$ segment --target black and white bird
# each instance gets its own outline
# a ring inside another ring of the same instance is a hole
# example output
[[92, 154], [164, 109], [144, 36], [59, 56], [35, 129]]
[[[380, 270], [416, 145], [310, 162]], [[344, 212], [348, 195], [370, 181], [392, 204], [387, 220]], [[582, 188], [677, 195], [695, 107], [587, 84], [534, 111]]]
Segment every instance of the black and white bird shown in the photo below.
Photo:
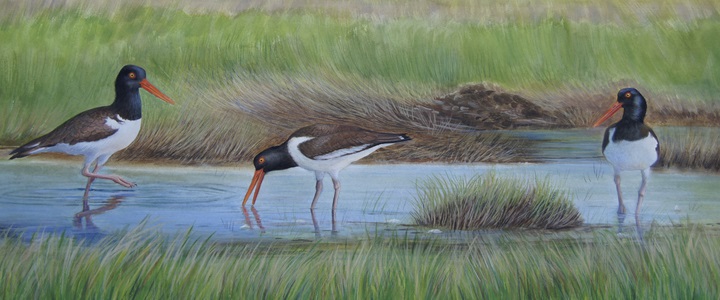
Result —
[[611, 163], [614, 169], [614, 181], [616, 186], [619, 206], [617, 214], [624, 214], [625, 210], [620, 183], [620, 172], [625, 171], [641, 171], [642, 181], [638, 194], [638, 199], [635, 214], [639, 214], [640, 208], [644, 198], [650, 174], [650, 168], [659, 158], [659, 141], [653, 130], [644, 123], [647, 107], [646, 100], [639, 91], [634, 88], [626, 88], [619, 91], [617, 95], [617, 101], [592, 127], [597, 127], [622, 108], [624, 109], [622, 119], [605, 130], [602, 146], [602, 151], [607, 160]]
[[386, 133], [376, 132], [352, 126], [341, 125], [317, 124], [302, 128], [292, 133], [288, 139], [280, 145], [269, 148], [261, 152], [255, 157], [253, 162], [256, 170], [243, 202], [244, 207], [254, 187], [256, 191], [251, 204], [255, 204], [262, 181], [266, 173], [273, 171], [288, 169], [296, 166], [315, 172], [316, 182], [316, 191], [310, 208], [313, 210], [323, 187], [322, 181], [326, 173], [332, 178], [335, 190], [332, 209], [334, 218], [340, 187], [338, 173], [352, 163], [370, 154], [380, 148], [401, 142], [409, 141], [412, 139], [404, 134]]
[[[23, 145], [10, 152], [10, 159], [21, 158], [26, 156], [49, 152], [57, 152], [72, 155], [81, 155], [85, 157], [81, 174], [89, 178], [84, 192], [86, 197], [95, 178], [110, 180], [125, 187], [132, 187], [136, 185], [117, 175], [105, 175], [97, 173], [111, 156], [116, 152], [127, 147], [134, 141], [139, 132], [141, 123], [141, 101], [139, 88], [143, 88], [160, 99], [172, 104], [175, 102], [162, 93], [146, 79], [146, 73], [143, 68], [132, 65], [126, 65], [120, 71], [115, 81], [115, 101], [108, 106], [98, 107], [82, 112], [66, 121], [50, 132]], [[90, 169], [94, 163], [94, 168], [91, 173]]]

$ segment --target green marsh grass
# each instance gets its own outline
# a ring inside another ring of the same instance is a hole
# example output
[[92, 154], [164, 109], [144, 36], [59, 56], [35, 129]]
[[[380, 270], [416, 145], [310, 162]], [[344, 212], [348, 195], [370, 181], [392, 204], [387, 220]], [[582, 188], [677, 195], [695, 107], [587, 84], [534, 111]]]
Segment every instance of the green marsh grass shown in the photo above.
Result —
[[[713, 67], [720, 56], [720, 25], [717, 14], [717, 4], [700, 1], [672, 1], [659, 6], [613, 1], [606, 5], [576, 4], [559, 0], [537, 5], [549, 13], [543, 16], [527, 14], [527, 5], [517, 1], [507, 5], [491, 1], [489, 6], [463, 1], [450, 1], [439, 4], [439, 18], [427, 18], [429, 3], [414, 5], [405, 1], [394, 2], [389, 9], [409, 7], [383, 16], [372, 17], [387, 7], [371, 3], [371, 16], [351, 13], [353, 7], [369, 7], [362, 1], [349, 1], [346, 9], [324, 2], [299, 2], [285, 7], [253, 6], [227, 11], [220, 2], [212, 2], [209, 9], [191, 9], [188, 1], [167, 2], [165, 7], [146, 7], [139, 3], [103, 8], [91, 2], [48, 7], [41, 4], [17, 4], [12, 1], [0, 2], [8, 11], [0, 15], [0, 67], [0, 107], [0, 145], [18, 145], [50, 130], [79, 111], [109, 103], [113, 97], [112, 83], [119, 67], [130, 62], [145, 67], [152, 82], [179, 103], [171, 107], [143, 92], [145, 120], [141, 136], [121, 158], [138, 159], [159, 157], [190, 162], [226, 162], [250, 159], [260, 143], [283, 137], [288, 128], [303, 123], [307, 111], [314, 111], [310, 119], [375, 124], [370, 128], [399, 130], [411, 134], [439, 135], [453, 126], [412, 110], [416, 106], [471, 82], [491, 82], [525, 95], [569, 95], [562, 99], [550, 97], [540, 100], [561, 113], [573, 100], [586, 101], [578, 89], [613, 95], [619, 86], [605, 87], [623, 81], [636, 82], [638, 87], [657, 92], [664, 99], [679, 99], [681, 107], [717, 108], [715, 96], [720, 92], [720, 68]], [[279, 94], [302, 97], [292, 107], [305, 108], [294, 115], [283, 115], [285, 123], [279, 124], [272, 116], [288, 110], [264, 103]], [[502, 153], [510, 144], [489, 156], [466, 155], [469, 161], [513, 160]], [[575, 16], [587, 6], [593, 8], [600, 20]], [[477, 19], [474, 15], [497, 15], [499, 19]], [[640, 19], [634, 12], [638, 6], [647, 8]], [[435, 153], [431, 160], [445, 160], [444, 155]], [[685, 7], [684, 13], [674, 13], [677, 6]], [[575, 120], [573, 124], [583, 125], [586, 121]]]
[[657, 299], [718, 298], [720, 291], [717, 284], [720, 279], [720, 240], [715, 228], [687, 224], [683, 226], [651, 228], [642, 244], [633, 238], [622, 238], [609, 231], [594, 231], [582, 237], [548, 238], [528, 232], [524, 237], [489, 241], [481, 238], [468, 240], [460, 243], [402, 237], [328, 242], [321, 241], [306, 243], [279, 242], [271, 243], [253, 242], [226, 244], [205, 240], [198, 240], [182, 234], [168, 240], [150, 230], [132, 230], [128, 232], [112, 234], [95, 244], [89, 245], [66, 236], [36, 237], [29, 243], [10, 237], [0, 238], [0, 297], [4, 299], [40, 298], [85, 299], [170, 299], [219, 299], [257, 298], [270, 299], [345, 298], [366, 299], [471, 298], [475, 299], [564, 298], [618, 299], [623, 298]]
[[448, 175], [433, 177], [417, 184], [416, 208], [412, 215], [415, 224], [423, 226], [449, 228], [455, 230], [471, 230], [491, 228], [514, 228], [557, 229], [575, 227], [582, 225], [583, 219], [576, 207], [574, 206], [569, 193], [546, 180], [538, 179], [506, 178], [492, 172], [467, 178]]

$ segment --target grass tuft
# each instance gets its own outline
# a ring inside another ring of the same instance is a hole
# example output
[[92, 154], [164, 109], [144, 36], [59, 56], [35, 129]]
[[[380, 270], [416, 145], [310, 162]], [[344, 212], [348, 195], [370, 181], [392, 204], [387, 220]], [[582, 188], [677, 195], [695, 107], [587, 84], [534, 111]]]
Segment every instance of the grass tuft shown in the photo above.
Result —
[[579, 212], [573, 204], [567, 192], [556, 187], [547, 180], [533, 179], [503, 178], [492, 172], [484, 175], [477, 175], [468, 179], [450, 176], [432, 177], [418, 184], [417, 207], [412, 215], [416, 224], [425, 226], [450, 228], [456, 230], [467, 230], [491, 228], [515, 228], [556, 229], [580, 226], [583, 221]]

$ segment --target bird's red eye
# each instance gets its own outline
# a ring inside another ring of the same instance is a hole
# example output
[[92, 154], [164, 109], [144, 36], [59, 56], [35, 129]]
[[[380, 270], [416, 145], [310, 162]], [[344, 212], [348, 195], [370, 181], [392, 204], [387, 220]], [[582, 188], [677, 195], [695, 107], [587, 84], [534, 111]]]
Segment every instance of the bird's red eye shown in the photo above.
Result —
[[135, 79], [136, 78], [136, 74], [134, 72], [130, 72], [132, 73], [129, 73], [128, 77], [131, 79]]
[[264, 164], [265, 163], [265, 159], [266, 158], [262, 157], [258, 159], [258, 163], [260, 164]]
[[628, 92], [624, 94], [625, 98], [629, 98], [628, 99], [632, 97], [632, 94], [629, 92]]

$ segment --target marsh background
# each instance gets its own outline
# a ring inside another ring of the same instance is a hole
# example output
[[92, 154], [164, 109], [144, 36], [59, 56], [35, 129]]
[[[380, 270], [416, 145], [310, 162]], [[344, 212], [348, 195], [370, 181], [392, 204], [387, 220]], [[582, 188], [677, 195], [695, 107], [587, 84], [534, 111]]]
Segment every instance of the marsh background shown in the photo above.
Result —
[[[634, 85], [651, 101], [647, 121], [658, 130], [664, 150], [659, 175], [683, 173], [712, 181], [718, 168], [717, 135], [720, 83], [720, 26], [717, 3], [713, 1], [357, 1], [51, 1], [1, 1], [0, 17], [0, 146], [15, 146], [48, 131], [80, 111], [112, 101], [112, 81], [119, 67], [130, 62], [145, 67], [152, 82], [179, 104], [171, 109], [144, 94], [144, 123], [139, 137], [129, 148], [113, 157], [108, 167], [166, 170], [158, 166], [205, 168], [199, 173], [213, 177], [215, 167], [240, 169], [227, 177], [240, 176], [257, 150], [278, 143], [299, 126], [317, 122], [343, 122], [378, 130], [405, 132], [414, 137], [414, 143], [380, 150], [362, 163], [546, 163], [548, 158], [533, 153], [541, 142], [526, 135], [506, 134], [505, 130], [584, 130], [613, 100], [617, 89]], [[100, 230], [100, 242], [87, 246], [74, 236], [44, 239], [14, 238], [14, 229], [1, 241], [5, 297], [27, 296], [144, 297], [183, 295], [226, 297], [253, 295], [260, 297], [407, 297], [447, 295], [481, 297], [544, 297], [549, 296], [718, 298], [717, 220], [663, 218], [656, 227], [652, 216], [645, 219], [645, 239], [617, 237], [617, 224], [570, 231], [525, 231], [496, 240], [471, 237], [416, 239], [405, 235], [376, 239], [376, 230], [364, 238], [328, 240], [326, 234], [318, 240], [271, 243], [252, 241], [234, 243], [196, 242], [197, 236], [166, 239], [144, 225], [126, 232]], [[68, 207], [65, 216], [42, 202], [33, 208], [70, 225], [81, 205], [72, 188], [52, 187], [53, 182], [82, 183], [74, 169], [48, 156], [20, 162], [38, 174], [2, 162], [5, 176], [25, 182], [40, 180], [28, 199], [39, 196]], [[119, 192], [101, 188], [91, 207], [109, 207], [109, 211], [94, 218], [96, 222], [132, 205], [111, 200]], [[702, 192], [680, 185], [667, 188], [688, 192], [676, 201], [703, 201], [696, 210], [712, 210], [715, 199], [707, 186]], [[463, 99], [510, 99], [524, 108], [476, 109]], [[382, 212], [395, 198], [390, 192], [365, 195], [363, 202]], [[613, 184], [590, 164], [584, 165], [594, 187]], [[10, 184], [4, 184], [5, 200], [17, 194]], [[241, 178], [219, 190], [241, 189]], [[44, 165], [48, 159], [64, 171], [56, 173]], [[586, 199], [594, 190], [571, 195], [571, 199]], [[407, 232], [425, 232], [428, 228], [411, 226]], [[196, 191], [214, 194], [206, 186]]]

